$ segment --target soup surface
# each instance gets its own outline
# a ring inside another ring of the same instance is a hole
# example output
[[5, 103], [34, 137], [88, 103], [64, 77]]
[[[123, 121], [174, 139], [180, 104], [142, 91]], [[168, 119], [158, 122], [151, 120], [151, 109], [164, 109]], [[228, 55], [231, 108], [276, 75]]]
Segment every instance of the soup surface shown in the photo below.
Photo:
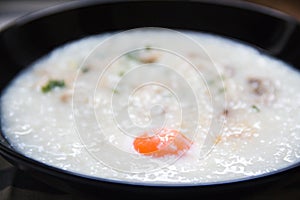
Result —
[[132, 30], [119, 33], [110, 33], [93, 36], [70, 43], [56, 49], [30, 66], [14, 79], [1, 98], [1, 125], [7, 139], [14, 148], [21, 153], [40, 162], [66, 170], [95, 177], [142, 183], [169, 184], [218, 182], [254, 176], [274, 171], [300, 161], [300, 74], [287, 64], [262, 54], [252, 47], [221, 37], [204, 33], [183, 31], [179, 32], [171, 30], [153, 28]]

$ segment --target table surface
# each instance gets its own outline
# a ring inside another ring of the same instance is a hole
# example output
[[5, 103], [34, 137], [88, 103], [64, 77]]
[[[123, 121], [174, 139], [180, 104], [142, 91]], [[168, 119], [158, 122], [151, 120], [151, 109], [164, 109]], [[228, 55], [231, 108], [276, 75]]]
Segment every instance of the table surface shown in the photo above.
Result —
[[246, 0], [246, 1], [254, 3], [268, 7], [272, 8], [285, 13], [294, 17], [299, 20], [300, 20], [300, 1], [298, 0]]

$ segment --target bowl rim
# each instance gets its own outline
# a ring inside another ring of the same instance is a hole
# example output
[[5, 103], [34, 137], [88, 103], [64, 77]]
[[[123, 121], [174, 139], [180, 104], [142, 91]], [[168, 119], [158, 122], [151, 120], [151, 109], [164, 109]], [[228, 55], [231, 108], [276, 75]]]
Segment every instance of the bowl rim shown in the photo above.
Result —
[[231, 0], [187, 0], [189, 1], [181, 0], [159, 0], [161, 1], [153, 0], [113, 0], [115, 1], [107, 0], [87, 0], [83, 1], [76, 1], [64, 2], [44, 8], [26, 13], [7, 23], [0, 29], [0, 33], [15, 26], [23, 25], [31, 21], [38, 20], [38, 19], [69, 10], [87, 7], [95, 5], [113, 4], [128, 3], [171, 3], [175, 2], [188, 3], [200, 3], [217, 5], [243, 9], [249, 10], [260, 13], [268, 15], [272, 17], [283, 19], [289, 21], [299, 22], [299, 20], [295, 17], [277, 9], [258, 4], [249, 1]]
[[[149, 187], [152, 188], [179, 188], [202, 187], [212, 187], [244, 183], [248, 183], [252, 181], [263, 180], [282, 174], [294, 169], [299, 168], [300, 170], [300, 161], [291, 164], [277, 170], [257, 175], [240, 178], [231, 179], [222, 181], [210, 182], [180, 183], [162, 183], [146, 182], [123, 180], [106, 178], [89, 175], [63, 169], [50, 165], [44, 163], [29, 157], [4, 145], [0, 139], [0, 154], [10, 162], [19, 166], [25, 166], [25, 169], [33, 169], [56, 177], [74, 181], [85, 182], [93, 185], [101, 183], [105, 183], [117, 185]], [[78, 1], [66, 2], [35, 11], [29, 13], [19, 17], [0, 28], [0, 35], [4, 32], [17, 26], [21, 26], [27, 23], [56, 14], [76, 9], [98, 5], [112, 4], [129, 3], [170, 3], [174, 2], [189, 3], [198, 3], [229, 7], [248, 10], [295, 23], [299, 24], [299, 22], [296, 18], [278, 10], [246, 1], [228, 0], [191, 0], [187, 1], [181, 0], [164, 0], [160, 1], [150, 0], [118, 0], [114, 1], [106, 0], [88, 0], [86, 1]], [[2, 130], [0, 130], [0, 134], [4, 135]], [[1, 98], [3, 90], [1, 92]]]

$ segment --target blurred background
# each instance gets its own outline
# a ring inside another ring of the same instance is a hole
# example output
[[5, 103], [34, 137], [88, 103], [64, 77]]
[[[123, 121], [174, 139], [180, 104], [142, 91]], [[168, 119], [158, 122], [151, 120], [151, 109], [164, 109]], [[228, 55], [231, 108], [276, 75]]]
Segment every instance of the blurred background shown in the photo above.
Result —
[[[83, 0], [0, 0], [0, 28], [11, 21], [12, 21], [16, 18], [31, 12], [56, 5], [73, 1], [85, 1]], [[235, 1], [246, 1], [265, 6], [273, 8], [286, 13], [300, 20], [300, 0], [232, 0]]]
[[300, 20], [300, 0], [246, 0], [246, 1], [258, 4], [269, 7], [275, 9], [280, 10], [278, 11], [284, 12]]

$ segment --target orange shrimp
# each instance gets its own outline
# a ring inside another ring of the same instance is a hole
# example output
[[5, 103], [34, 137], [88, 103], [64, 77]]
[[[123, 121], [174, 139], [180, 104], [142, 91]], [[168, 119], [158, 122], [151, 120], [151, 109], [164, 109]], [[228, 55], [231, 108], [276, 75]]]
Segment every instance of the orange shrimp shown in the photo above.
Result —
[[149, 135], [147, 132], [136, 138], [135, 139], [133, 143], [134, 147], [135, 150], [140, 153], [144, 155], [156, 157], [162, 157], [168, 155], [179, 155], [185, 151], [187, 151], [190, 147], [192, 145], [192, 141], [186, 137], [178, 131], [173, 129], [161, 128], [163, 129], [155, 130], [153, 135]]

